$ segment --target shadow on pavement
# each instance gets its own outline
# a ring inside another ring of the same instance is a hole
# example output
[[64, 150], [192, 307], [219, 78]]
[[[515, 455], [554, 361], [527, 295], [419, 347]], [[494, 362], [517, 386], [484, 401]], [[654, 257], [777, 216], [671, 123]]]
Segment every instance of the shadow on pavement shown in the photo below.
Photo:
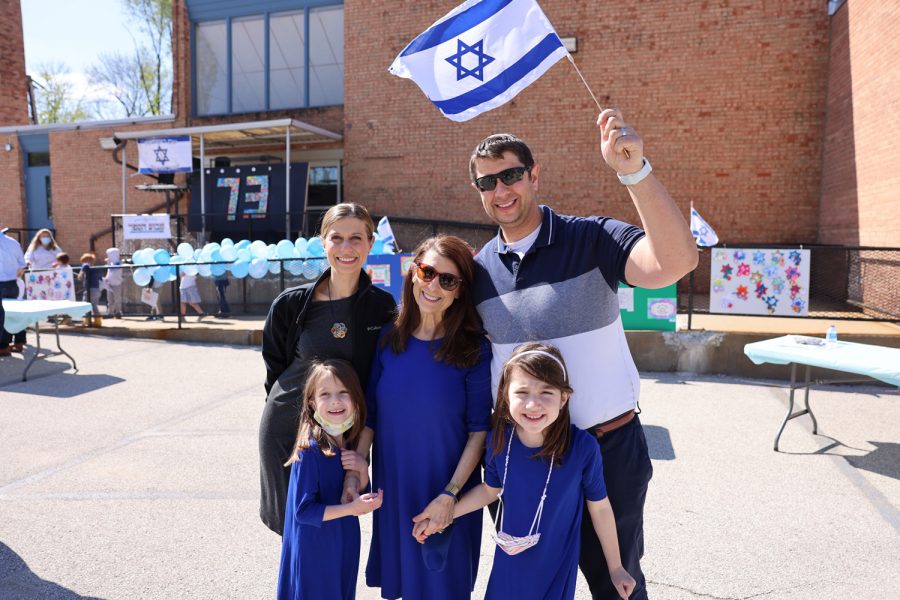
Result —
[[847, 456], [846, 461], [856, 468], [866, 470], [881, 475], [896, 479], [900, 479], [900, 444], [888, 442], [870, 442], [876, 449], [863, 456]]
[[114, 376], [98, 374], [80, 375], [76, 373], [60, 369], [52, 373], [41, 373], [33, 377], [30, 371], [28, 381], [22, 382], [21, 375], [13, 381], [8, 381], [6, 377], [0, 378], [0, 388], [5, 393], [16, 393], [57, 398], [70, 398], [122, 382], [124, 379]]
[[643, 427], [645, 436], [647, 440], [650, 458], [654, 460], [675, 460], [675, 454], [668, 428], [644, 424]]
[[39, 598], [49, 600], [102, 600], [96, 597], [81, 595], [52, 582], [44, 580], [32, 572], [22, 558], [6, 545], [0, 542], [0, 599]]

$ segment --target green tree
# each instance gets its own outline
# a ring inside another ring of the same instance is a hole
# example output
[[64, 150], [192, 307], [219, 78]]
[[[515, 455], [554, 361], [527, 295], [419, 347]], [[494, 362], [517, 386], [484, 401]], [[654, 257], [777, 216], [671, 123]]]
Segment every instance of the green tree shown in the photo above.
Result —
[[133, 53], [102, 53], [97, 63], [88, 69], [89, 80], [94, 84], [104, 87], [115, 100], [114, 107], [97, 107], [100, 114], [111, 112], [126, 116], [160, 115], [171, 113], [172, 67], [172, 0], [122, 0], [123, 7], [140, 34], [140, 42], [133, 34], [134, 44]]
[[82, 99], [75, 96], [73, 90], [73, 84], [65, 79], [71, 70], [63, 63], [57, 62], [39, 64], [37, 76], [32, 78], [35, 88], [35, 100], [37, 111], [37, 117], [40, 124], [73, 122], [89, 119], [91, 116], [85, 107]]

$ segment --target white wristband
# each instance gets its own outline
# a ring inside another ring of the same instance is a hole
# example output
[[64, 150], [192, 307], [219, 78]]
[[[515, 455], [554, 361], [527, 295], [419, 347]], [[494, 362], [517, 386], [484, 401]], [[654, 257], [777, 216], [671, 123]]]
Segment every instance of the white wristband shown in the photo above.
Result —
[[646, 157], [643, 157], [643, 165], [641, 169], [633, 173], [625, 175], [617, 175], [620, 182], [624, 185], [629, 186], [637, 184], [648, 176], [652, 172], [652, 168]]

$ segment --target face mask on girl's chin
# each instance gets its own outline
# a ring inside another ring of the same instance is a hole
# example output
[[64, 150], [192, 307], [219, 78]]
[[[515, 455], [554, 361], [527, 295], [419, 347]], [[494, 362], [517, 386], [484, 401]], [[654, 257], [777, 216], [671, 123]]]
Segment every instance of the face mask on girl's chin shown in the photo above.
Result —
[[40, 240], [43, 245], [50, 245], [51, 241], [52, 241], [51, 238], [47, 237], [42, 237], [41, 240]]
[[341, 435], [350, 429], [353, 425], [355, 421], [355, 414], [351, 414], [345, 422], [337, 424], [331, 422], [326, 419], [317, 411], [315, 411], [313, 417], [314, 419], [328, 435], [335, 436]]

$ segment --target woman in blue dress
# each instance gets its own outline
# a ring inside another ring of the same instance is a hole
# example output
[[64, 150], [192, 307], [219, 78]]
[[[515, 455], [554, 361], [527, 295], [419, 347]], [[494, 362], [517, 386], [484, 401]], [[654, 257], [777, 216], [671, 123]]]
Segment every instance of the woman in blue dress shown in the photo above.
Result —
[[[480, 511], [459, 519], [444, 533], [439, 533], [451, 524], [457, 496], [481, 482], [479, 464], [490, 422], [491, 405], [490, 368], [491, 353], [471, 298], [475, 268], [470, 245], [453, 236], [439, 236], [423, 242], [417, 249], [404, 284], [400, 311], [394, 325], [384, 329], [376, 351], [366, 396], [368, 419], [358, 450], [364, 456], [374, 439], [373, 485], [384, 490], [384, 504], [373, 516], [373, 534], [365, 577], [369, 587], [380, 587], [382, 598], [412, 600], [469, 599], [477, 576], [482, 520]], [[436, 542], [433, 547], [419, 545], [411, 533], [416, 522], [422, 522]]]

